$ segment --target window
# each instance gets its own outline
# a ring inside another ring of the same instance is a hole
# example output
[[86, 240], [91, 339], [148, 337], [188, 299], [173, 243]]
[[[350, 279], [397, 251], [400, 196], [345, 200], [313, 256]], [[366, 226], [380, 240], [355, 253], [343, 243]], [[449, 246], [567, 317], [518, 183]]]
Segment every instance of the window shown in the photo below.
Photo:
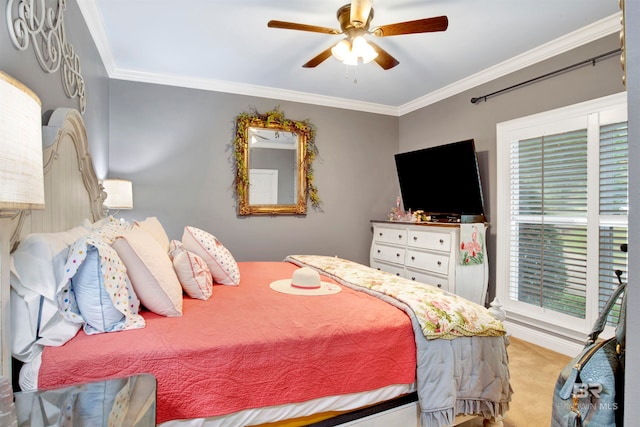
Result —
[[599, 312], [618, 282], [615, 271], [621, 270], [626, 281], [626, 255], [619, 246], [627, 241], [628, 175], [628, 154], [626, 112], [626, 94], [620, 94], [589, 102], [498, 124], [498, 212], [497, 291], [507, 311], [541, 326], [551, 323], [566, 330], [582, 334], [589, 331]]

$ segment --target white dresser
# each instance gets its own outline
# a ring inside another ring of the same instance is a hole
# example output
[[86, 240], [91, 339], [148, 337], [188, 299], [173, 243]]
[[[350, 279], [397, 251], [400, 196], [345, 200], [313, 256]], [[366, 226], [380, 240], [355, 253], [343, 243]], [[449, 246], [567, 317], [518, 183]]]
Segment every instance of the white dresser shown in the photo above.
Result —
[[[370, 266], [402, 277], [432, 285], [465, 297], [484, 306], [488, 283], [488, 267], [487, 258], [482, 265], [460, 265], [460, 225], [445, 223], [410, 223], [386, 221], [373, 221], [373, 236], [370, 253]], [[483, 224], [479, 224], [484, 234], [487, 227]]]

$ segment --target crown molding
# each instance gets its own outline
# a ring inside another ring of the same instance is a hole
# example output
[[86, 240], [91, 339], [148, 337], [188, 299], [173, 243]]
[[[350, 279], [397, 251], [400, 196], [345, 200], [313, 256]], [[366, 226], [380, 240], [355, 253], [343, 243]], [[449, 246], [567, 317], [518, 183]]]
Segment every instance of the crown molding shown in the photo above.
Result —
[[395, 116], [401, 116], [478, 86], [598, 39], [620, 31], [621, 27], [621, 12], [617, 13], [496, 65], [425, 95], [400, 106], [396, 106], [364, 102], [297, 91], [226, 81], [142, 72], [117, 68], [99, 10], [95, 1], [89, 0], [76, 0], [108, 74], [109, 78], [229, 93], [295, 102]]
[[98, 9], [97, 4], [94, 0], [77, 0], [77, 3], [93, 40], [101, 58], [104, 66], [109, 76], [116, 70], [115, 60], [114, 59], [113, 54], [101, 15]]
[[405, 104], [398, 108], [398, 115], [401, 116], [463, 92], [511, 73], [535, 64], [609, 35], [620, 31], [622, 14], [619, 12], [606, 18], [542, 45], [496, 65]]
[[219, 80], [169, 75], [120, 69], [116, 69], [108, 76], [113, 79], [133, 81], [212, 91], [295, 102], [374, 113], [397, 116], [397, 108], [385, 105], [358, 101], [284, 89], [255, 85]]

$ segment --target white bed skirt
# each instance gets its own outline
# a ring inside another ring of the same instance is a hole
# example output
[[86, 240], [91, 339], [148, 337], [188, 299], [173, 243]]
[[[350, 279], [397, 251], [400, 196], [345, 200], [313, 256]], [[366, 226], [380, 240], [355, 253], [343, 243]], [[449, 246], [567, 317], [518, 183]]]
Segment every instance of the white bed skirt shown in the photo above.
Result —
[[174, 420], [159, 424], [159, 427], [231, 427], [256, 425], [296, 418], [329, 411], [345, 411], [354, 410], [361, 407], [385, 401], [415, 391], [415, 384], [401, 384], [399, 385], [392, 385], [372, 391], [320, 398], [301, 403], [268, 407], [264, 408], [250, 409], [222, 416], [184, 420]]

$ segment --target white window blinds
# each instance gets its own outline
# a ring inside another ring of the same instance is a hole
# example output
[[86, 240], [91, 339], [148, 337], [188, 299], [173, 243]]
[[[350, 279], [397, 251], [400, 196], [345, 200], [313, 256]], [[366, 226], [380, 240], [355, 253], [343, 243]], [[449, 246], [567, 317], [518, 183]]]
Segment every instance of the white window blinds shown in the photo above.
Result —
[[587, 103], [504, 123], [498, 125], [498, 222], [497, 293], [505, 303], [505, 308], [509, 311], [571, 330], [585, 332], [592, 324], [602, 306], [618, 283], [614, 270], [621, 270], [626, 281], [626, 255], [619, 246], [627, 241], [628, 171], [628, 150], [626, 124], [626, 97], [622, 103], [619, 96], [591, 103]]
[[585, 318], [586, 280], [586, 226], [585, 221], [587, 210], [587, 128], [563, 133], [511, 142], [511, 186], [510, 197], [512, 201], [511, 214], [512, 254], [510, 268], [511, 277], [510, 295], [512, 299], [578, 317]]

